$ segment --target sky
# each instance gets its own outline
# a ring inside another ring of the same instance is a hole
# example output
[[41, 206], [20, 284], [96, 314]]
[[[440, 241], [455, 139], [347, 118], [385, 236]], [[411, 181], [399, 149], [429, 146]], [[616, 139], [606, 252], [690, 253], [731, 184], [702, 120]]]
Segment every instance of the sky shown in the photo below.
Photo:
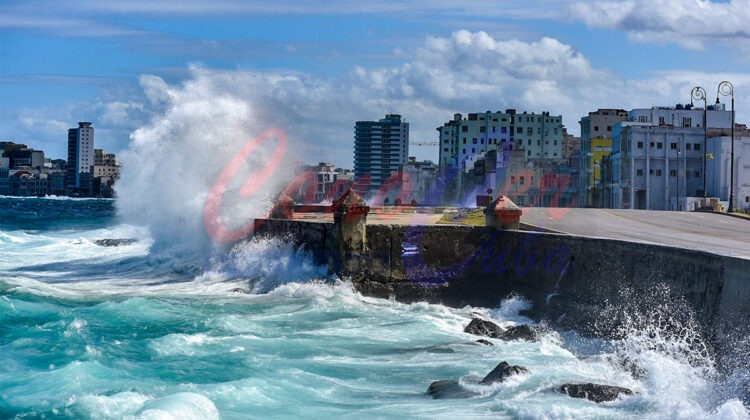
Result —
[[[294, 140], [296, 157], [309, 164], [324, 160], [349, 169], [353, 166], [353, 127], [357, 120], [377, 120], [389, 113], [399, 113], [410, 123], [411, 142], [436, 142], [437, 128], [457, 113], [500, 111], [510, 108], [561, 115], [570, 133], [579, 134], [579, 118], [599, 108], [646, 108], [689, 102], [692, 87], [704, 86], [710, 104], [716, 101], [718, 83], [727, 80], [733, 83], [737, 123], [750, 123], [750, 0], [625, 0], [424, 1], [390, 0], [379, 1], [225, 0], [201, 1], [183, 0], [69, 0], [0, 0], [0, 141], [11, 141], [44, 150], [47, 157], [66, 158], [67, 130], [81, 121], [92, 121], [96, 131], [96, 146], [118, 154], [131, 146], [131, 133], [166, 115], [166, 110], [187, 92], [209, 104], [224, 99], [248, 102], [250, 133], [279, 126]], [[437, 146], [412, 146], [409, 155], [437, 161]]]

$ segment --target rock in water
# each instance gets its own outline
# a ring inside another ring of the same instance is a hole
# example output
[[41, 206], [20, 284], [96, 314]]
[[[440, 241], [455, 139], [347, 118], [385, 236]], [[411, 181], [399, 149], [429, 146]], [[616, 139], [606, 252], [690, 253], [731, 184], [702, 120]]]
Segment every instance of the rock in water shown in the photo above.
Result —
[[486, 385], [502, 382], [509, 377], [515, 375], [529, 373], [528, 369], [522, 366], [513, 365], [509, 365], [505, 360], [496, 366], [491, 372], [484, 377], [480, 383]]
[[504, 331], [498, 338], [509, 341], [516, 340], [534, 341], [538, 341], [540, 337], [541, 333], [541, 329], [527, 325], [520, 325], [511, 327]]
[[457, 380], [439, 380], [431, 383], [427, 391], [427, 395], [435, 399], [451, 399], [468, 398], [477, 395], [477, 394], [462, 387]]
[[588, 383], [580, 383], [578, 384], [565, 384], [556, 389], [560, 392], [575, 398], [584, 398], [597, 403], [603, 402], [612, 401], [618, 398], [620, 394], [631, 395], [634, 393], [629, 389], [616, 386]]
[[504, 330], [498, 325], [490, 321], [485, 320], [478, 318], [473, 318], [471, 322], [465, 327], [464, 332], [476, 335], [485, 336], [492, 338], [499, 338]]
[[105, 247], [128, 245], [137, 242], [137, 239], [99, 239], [92, 241], [97, 245]]
[[480, 340], [476, 340], [476, 343], [487, 346], [494, 346], [494, 344], [493, 343], [483, 339], [478, 339]]

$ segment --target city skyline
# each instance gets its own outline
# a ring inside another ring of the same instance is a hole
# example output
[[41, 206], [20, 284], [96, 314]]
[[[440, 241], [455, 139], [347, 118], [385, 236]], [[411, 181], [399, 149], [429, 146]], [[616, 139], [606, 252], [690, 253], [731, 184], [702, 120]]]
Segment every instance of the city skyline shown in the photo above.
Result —
[[[704, 86], [712, 103], [718, 83], [726, 79], [734, 83], [738, 124], [750, 122], [750, 72], [746, 71], [750, 49], [750, 33], [743, 23], [750, 20], [750, 1], [666, 1], [656, 4], [644, 1], [612, 2], [535, 0], [528, 2], [464, 3], [459, 9], [449, 3], [383, 2], [373, 5], [280, 1], [270, 5], [254, 2], [159, 2], [125, 1], [107, 5], [86, 1], [67, 2], [66, 7], [46, 1], [4, 2], [0, 10], [2, 49], [0, 53], [0, 123], [3, 141], [32, 144], [54, 157], [65, 157], [66, 131], [74, 121], [95, 121], [100, 147], [119, 153], [128, 148], [129, 134], [163, 113], [166, 105], [176, 97], [212, 98], [226, 96], [248, 105], [249, 131], [259, 133], [265, 128], [257, 120], [284, 128], [303, 156], [314, 154], [341, 167], [353, 167], [353, 122], [380, 118], [387, 113], [400, 113], [411, 126], [411, 142], [437, 141], [436, 128], [457, 112], [499, 111], [508, 108], [561, 115], [570, 133], [579, 134], [578, 119], [599, 108], [643, 108], [689, 102], [692, 86]], [[411, 147], [411, 156], [437, 161], [437, 147]]]

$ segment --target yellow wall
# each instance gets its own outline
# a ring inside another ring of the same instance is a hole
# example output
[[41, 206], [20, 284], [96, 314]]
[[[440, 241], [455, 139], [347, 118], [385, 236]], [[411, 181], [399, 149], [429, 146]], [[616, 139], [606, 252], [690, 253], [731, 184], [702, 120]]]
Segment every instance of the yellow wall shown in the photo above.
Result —
[[601, 171], [599, 165], [595, 165], [594, 161], [601, 163], [603, 157], [611, 155], [612, 143], [612, 138], [595, 138], [591, 140], [591, 150], [592, 156], [590, 160], [589, 177], [588, 185], [593, 188], [589, 191], [589, 195], [590, 199], [588, 203], [592, 203], [593, 195], [594, 179], [598, 180], [598, 186], [595, 188], [600, 191], [604, 186], [601, 180]]

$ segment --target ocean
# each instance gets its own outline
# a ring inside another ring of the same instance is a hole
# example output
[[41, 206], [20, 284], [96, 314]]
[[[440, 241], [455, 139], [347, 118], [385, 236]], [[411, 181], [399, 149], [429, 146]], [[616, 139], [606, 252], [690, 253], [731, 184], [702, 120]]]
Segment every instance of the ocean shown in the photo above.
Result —
[[[313, 265], [309, 256], [280, 240], [255, 240], [191, 251], [180, 242], [190, 235], [164, 240], [135, 218], [122, 219], [113, 200], [0, 197], [0, 418], [226, 419], [267, 418], [625, 418], [748, 419], [748, 407], [743, 405], [749, 372], [719, 372], [710, 356], [696, 349], [691, 330], [680, 334], [659, 334], [658, 326], [635, 328], [618, 341], [585, 338], [572, 331], [548, 330], [538, 342], [490, 340], [495, 346], [478, 345], [478, 337], [462, 332], [473, 316], [483, 316], [505, 327], [533, 322], [519, 314], [530, 304], [520, 296], [498, 296], [496, 308], [455, 308], [425, 303], [408, 304], [362, 296], [345, 281], [330, 277], [324, 268]], [[635, 395], [600, 404], [555, 392], [560, 384], [584, 381], [629, 387]], [[425, 393], [432, 381], [457, 380], [475, 396], [455, 399], [433, 399]], [[530, 373], [514, 376], [501, 384], [481, 385], [478, 381], [502, 361], [526, 367]], [[97, 245], [99, 239], [137, 239], [117, 246]]]

